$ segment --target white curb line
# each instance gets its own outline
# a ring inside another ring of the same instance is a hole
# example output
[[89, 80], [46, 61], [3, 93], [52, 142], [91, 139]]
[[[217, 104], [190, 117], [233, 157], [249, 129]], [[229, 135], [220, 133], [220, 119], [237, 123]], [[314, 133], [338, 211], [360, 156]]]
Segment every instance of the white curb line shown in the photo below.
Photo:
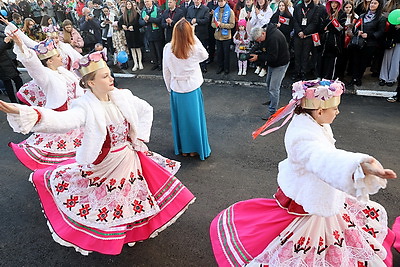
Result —
[[[206, 79], [205, 77], [204, 81], [208, 83], [223, 84], [228, 84], [246, 86], [266, 86], [266, 84], [262, 82], [258, 82], [238, 81], [222, 80]], [[356, 95], [364, 96], [383, 97], [385, 98], [393, 96], [396, 92], [384, 91], [361, 90], [356, 90]], [[118, 78], [133, 78], [156, 79], [162, 79], [162, 77], [158, 75], [135, 74], [123, 73], [114, 73], [114, 76]], [[26, 68], [18, 68], [19, 71], [27, 72]]]
[[386, 91], [381, 91], [363, 90], [356, 90], [356, 95], [367, 96], [379, 97], [383, 97], [387, 98], [388, 97], [392, 97], [395, 93], [393, 90], [392, 92]]

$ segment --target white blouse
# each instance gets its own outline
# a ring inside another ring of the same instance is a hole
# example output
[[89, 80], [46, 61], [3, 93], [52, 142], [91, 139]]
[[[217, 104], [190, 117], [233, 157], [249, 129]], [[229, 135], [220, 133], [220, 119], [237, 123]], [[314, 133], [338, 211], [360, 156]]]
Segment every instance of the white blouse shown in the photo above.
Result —
[[175, 56], [172, 52], [171, 47], [171, 43], [166, 44], [164, 48], [163, 57], [163, 75], [164, 81], [169, 92], [172, 90], [179, 93], [187, 93], [195, 90], [200, 87], [203, 82], [203, 76], [200, 67], [199, 63], [202, 62], [208, 58], [208, 53], [197, 37], [195, 37], [195, 44], [190, 55], [188, 59], [180, 59]]

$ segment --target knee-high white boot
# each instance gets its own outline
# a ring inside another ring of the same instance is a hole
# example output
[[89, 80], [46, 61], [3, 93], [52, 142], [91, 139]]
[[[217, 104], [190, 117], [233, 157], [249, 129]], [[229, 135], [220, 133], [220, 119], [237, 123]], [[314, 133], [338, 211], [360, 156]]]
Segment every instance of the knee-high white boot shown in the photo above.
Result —
[[142, 59], [142, 55], [141, 48], [137, 48], [135, 49], [137, 53], [138, 62], [138, 66], [139, 70], [142, 70], [143, 68]]
[[242, 61], [243, 67], [242, 71], [242, 75], [245, 76], [247, 73], [247, 59], [246, 61]]
[[242, 75], [242, 68], [243, 70], [242, 65], [242, 61], [238, 60], [238, 70], [239, 68], [238, 73], [239, 76]]
[[132, 69], [133, 72], [137, 70], [138, 68], [138, 61], [135, 49], [133, 48], [132, 47], [131, 51], [134, 64], [133, 68]]

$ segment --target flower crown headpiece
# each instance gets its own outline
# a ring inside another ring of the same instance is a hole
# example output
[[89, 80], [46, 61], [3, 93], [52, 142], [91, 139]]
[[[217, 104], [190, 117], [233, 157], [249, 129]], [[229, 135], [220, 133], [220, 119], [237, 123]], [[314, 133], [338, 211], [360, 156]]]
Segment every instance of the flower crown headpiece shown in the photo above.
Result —
[[[323, 80], [299, 81], [294, 83], [292, 86], [292, 98], [288, 104], [280, 109], [270, 117], [264, 125], [252, 133], [254, 139], [259, 135], [264, 136], [279, 129], [288, 122], [293, 115], [296, 107], [300, 106], [305, 109], [327, 109], [340, 105], [340, 97], [343, 93], [345, 89], [344, 84], [338, 80], [327, 80]], [[270, 129], [268, 129], [271, 125], [279, 121], [284, 118], [286, 118], [281, 125]]]
[[78, 76], [82, 77], [90, 73], [102, 68], [107, 67], [106, 60], [107, 62], [107, 57], [104, 49], [103, 51], [100, 51], [94, 52], [84, 56], [78, 60], [77, 60], [73, 63], [72, 68], [76, 71]]
[[59, 25], [50, 25], [46, 27], [43, 27], [43, 33], [44, 33], [48, 36], [53, 36], [58, 35], [59, 30], [60, 30], [58, 26]]
[[55, 55], [59, 54], [59, 53], [54, 44], [54, 41], [50, 39], [38, 43], [37, 45], [32, 48], [36, 53], [40, 60], [48, 59], [49, 58]]
[[340, 104], [340, 96], [344, 91], [344, 84], [337, 80], [324, 80], [326, 79], [320, 81], [316, 80], [308, 81], [298, 81], [292, 85], [292, 94], [293, 100], [301, 100], [301, 107], [308, 109], [318, 109], [320, 108], [325, 109], [337, 106]]

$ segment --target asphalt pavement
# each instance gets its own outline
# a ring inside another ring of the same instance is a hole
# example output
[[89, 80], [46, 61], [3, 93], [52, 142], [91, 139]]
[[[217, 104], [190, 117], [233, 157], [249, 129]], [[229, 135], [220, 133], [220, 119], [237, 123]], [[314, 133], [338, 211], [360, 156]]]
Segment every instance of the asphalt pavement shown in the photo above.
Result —
[[[139, 243], [132, 247], [125, 246], [120, 255], [112, 256], [93, 253], [88, 256], [82, 256], [73, 249], [61, 246], [53, 241], [46, 224], [37, 194], [28, 179], [30, 172], [16, 159], [7, 143], [22, 141], [26, 136], [12, 132], [4, 114], [0, 114], [0, 211], [0, 266], [191, 266], [216, 266], [209, 239], [208, 230], [211, 221], [221, 210], [238, 201], [254, 198], [271, 198], [277, 187], [276, 179], [278, 163], [286, 157], [283, 141], [285, 128], [267, 136], [252, 140], [250, 133], [264, 123], [260, 118], [266, 111], [266, 106], [261, 105], [266, 99], [265, 87], [255, 84], [247, 86], [234, 82], [236, 74], [233, 69], [226, 79], [229, 83], [215, 83], [207, 80], [202, 87], [204, 98], [211, 149], [211, 156], [204, 161], [174, 155], [169, 104], [169, 97], [159, 73], [152, 74], [147, 64], [141, 78], [117, 78], [120, 88], [129, 88], [136, 95], [148, 101], [154, 108], [154, 120], [149, 148], [167, 157], [181, 161], [182, 166], [177, 176], [194, 194], [198, 199], [177, 222], [159, 234], [156, 238]], [[365, 153], [375, 156], [385, 167], [394, 169], [400, 175], [399, 155], [400, 139], [400, 103], [388, 103], [384, 98], [360, 96], [348, 94], [343, 96], [340, 113], [332, 126], [337, 141], [336, 146], [346, 150]], [[400, 199], [400, 180], [389, 181], [387, 188], [370, 197], [385, 207], [389, 215], [388, 222], [390, 226], [399, 214]], [[290, 81], [286, 78], [281, 93], [281, 105], [286, 104], [290, 98]], [[394, 266], [400, 266], [400, 258], [398, 253], [394, 251], [395, 261]], [[211, 64], [205, 76], [208, 80], [213, 74]], [[0, 95], [0, 100], [8, 100], [4, 95]]]

